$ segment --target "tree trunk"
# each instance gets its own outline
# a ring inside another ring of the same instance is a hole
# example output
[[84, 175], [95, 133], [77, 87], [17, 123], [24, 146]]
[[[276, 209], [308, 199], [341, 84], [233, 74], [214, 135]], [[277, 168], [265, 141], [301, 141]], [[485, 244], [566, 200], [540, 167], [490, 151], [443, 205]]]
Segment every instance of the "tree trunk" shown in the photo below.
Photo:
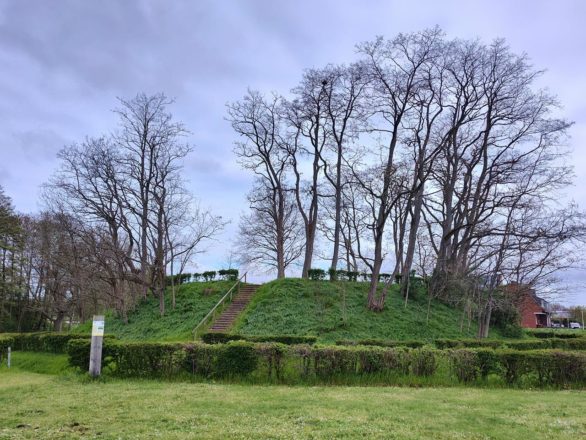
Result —
[[377, 294], [377, 289], [379, 282], [378, 280], [382, 263], [382, 233], [377, 238], [375, 245], [375, 252], [372, 271], [372, 275], [368, 294], [367, 303], [369, 310], [376, 311], [383, 311], [385, 296], [383, 295], [379, 298]]
[[417, 234], [419, 226], [423, 201], [423, 183], [417, 192], [413, 207], [413, 212], [410, 224], [410, 229], [409, 233], [407, 249], [401, 275], [401, 280], [402, 284], [401, 288], [401, 292], [405, 299], [406, 304], [408, 300], [410, 291], [410, 274], [413, 262], [417, 239]]
[[341, 149], [341, 145], [338, 148], [338, 154], [336, 176], [336, 183], [335, 188], [336, 192], [335, 199], [335, 214], [334, 237], [334, 246], [331, 264], [331, 269], [336, 270], [337, 268], [339, 256], [341, 225], [341, 207], [342, 203], [341, 176], [341, 162], [342, 158]]
[[277, 237], [276, 249], [277, 251], [277, 278], [281, 279], [285, 277], [285, 233], [284, 229], [285, 213], [285, 208], [284, 203], [285, 203], [283, 190], [280, 186], [278, 189], [278, 209], [276, 229]]
[[315, 233], [315, 223], [311, 222], [306, 226], [306, 242], [302, 274], [302, 278], [308, 279], [308, 273], [311, 268], [314, 247]]

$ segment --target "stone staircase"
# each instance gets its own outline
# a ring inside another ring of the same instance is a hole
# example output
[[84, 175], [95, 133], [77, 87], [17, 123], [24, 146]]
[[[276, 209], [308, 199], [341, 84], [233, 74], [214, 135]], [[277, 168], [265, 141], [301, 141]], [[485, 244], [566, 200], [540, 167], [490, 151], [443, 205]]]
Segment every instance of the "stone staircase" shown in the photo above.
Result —
[[250, 284], [243, 284], [240, 288], [239, 293], [234, 296], [234, 298], [227, 308], [216, 318], [209, 330], [211, 332], [227, 332], [234, 323], [239, 315], [246, 307], [260, 285]]

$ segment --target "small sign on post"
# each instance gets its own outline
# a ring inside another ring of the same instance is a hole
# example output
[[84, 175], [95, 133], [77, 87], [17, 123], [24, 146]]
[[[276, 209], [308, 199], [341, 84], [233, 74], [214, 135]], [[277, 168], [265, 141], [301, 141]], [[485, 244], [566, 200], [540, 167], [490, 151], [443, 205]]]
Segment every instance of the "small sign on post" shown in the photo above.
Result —
[[92, 377], [96, 377], [100, 375], [101, 371], [101, 364], [104, 329], [105, 323], [104, 316], [98, 315], [93, 318], [91, 342], [90, 360], [89, 367], [89, 372]]

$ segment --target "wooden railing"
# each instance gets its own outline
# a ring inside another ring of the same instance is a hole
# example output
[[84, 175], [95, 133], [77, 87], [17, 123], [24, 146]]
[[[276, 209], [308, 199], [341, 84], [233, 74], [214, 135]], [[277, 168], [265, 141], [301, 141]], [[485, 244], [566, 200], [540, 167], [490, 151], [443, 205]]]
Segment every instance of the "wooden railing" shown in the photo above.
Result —
[[198, 324], [193, 330], [192, 333], [195, 340], [198, 330], [202, 328], [207, 322], [215, 318], [216, 313], [221, 306], [228, 301], [232, 301], [233, 296], [235, 292], [238, 293], [242, 282], [246, 283], [247, 272], [245, 272], [228, 291], [208, 313]]

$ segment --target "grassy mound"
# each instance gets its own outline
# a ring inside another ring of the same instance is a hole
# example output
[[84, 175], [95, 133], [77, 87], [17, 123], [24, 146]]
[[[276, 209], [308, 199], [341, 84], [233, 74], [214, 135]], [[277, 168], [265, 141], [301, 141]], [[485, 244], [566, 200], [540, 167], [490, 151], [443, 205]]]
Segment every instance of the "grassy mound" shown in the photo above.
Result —
[[[123, 340], [144, 340], [177, 341], [188, 340], [192, 338], [191, 331], [220, 299], [234, 283], [233, 281], [218, 281], [214, 282], [199, 282], [180, 285], [176, 289], [176, 307], [172, 309], [172, 300], [170, 290], [166, 293], [166, 312], [164, 316], [160, 316], [158, 299], [151, 296], [146, 300], [142, 301], [133, 312], [129, 313], [128, 324], [124, 324], [121, 319], [110, 314], [106, 316], [105, 333], [114, 335]], [[88, 322], [74, 330], [78, 332], [87, 333], [91, 331], [92, 322]]]
[[[236, 325], [234, 332], [247, 335], [283, 334], [298, 335], [317, 335], [322, 342], [332, 342], [343, 339], [392, 339], [396, 340], [474, 337], [478, 328], [474, 322], [469, 329], [465, 320], [461, 330], [462, 312], [437, 301], [432, 301], [428, 321], [427, 316], [428, 301], [425, 292], [421, 290], [414, 292], [415, 299], [410, 300], [406, 307], [396, 284], [391, 287], [385, 308], [381, 313], [370, 312], [366, 307], [366, 297], [369, 284], [362, 282], [343, 282], [313, 281], [298, 279], [286, 279], [270, 282], [261, 287]], [[490, 336], [499, 337], [496, 332]]]

